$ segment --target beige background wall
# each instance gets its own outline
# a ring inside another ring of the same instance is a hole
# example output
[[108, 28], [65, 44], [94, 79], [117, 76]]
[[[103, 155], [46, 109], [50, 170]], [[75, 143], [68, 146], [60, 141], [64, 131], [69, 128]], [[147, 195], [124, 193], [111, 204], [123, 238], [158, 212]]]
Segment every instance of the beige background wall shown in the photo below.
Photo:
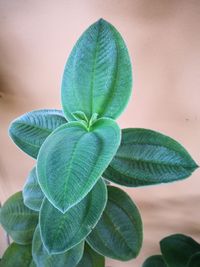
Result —
[[[35, 162], [18, 149], [7, 136], [7, 130], [9, 122], [23, 113], [34, 109], [45, 108], [60, 108], [60, 83], [63, 69], [66, 59], [79, 35], [92, 23], [102, 16], [116, 26], [123, 36], [127, 43], [133, 63], [134, 85], [133, 95], [125, 112], [118, 120], [121, 127], [141, 127], [154, 129], [169, 135], [181, 142], [188, 150], [196, 161], [200, 164], [200, 94], [199, 90], [200, 82], [200, 1], [196, 0], [109, 0], [105, 1], [97, 0], [62, 0], [58, 1], [48, 0], [0, 0], [0, 166], [0, 199], [3, 203], [8, 196], [21, 189], [28, 172]], [[161, 238], [170, 233], [181, 232], [191, 235], [200, 241], [200, 173], [198, 169], [190, 179], [172, 184], [133, 189], [126, 189], [140, 208], [144, 224], [144, 245], [140, 255], [137, 260], [125, 263], [108, 260], [106, 266], [121, 267], [132, 266], [139, 267], [145, 257], [153, 253], [158, 253], [158, 243]], [[0, 246], [2, 253], [6, 245], [3, 232], [1, 229]]]

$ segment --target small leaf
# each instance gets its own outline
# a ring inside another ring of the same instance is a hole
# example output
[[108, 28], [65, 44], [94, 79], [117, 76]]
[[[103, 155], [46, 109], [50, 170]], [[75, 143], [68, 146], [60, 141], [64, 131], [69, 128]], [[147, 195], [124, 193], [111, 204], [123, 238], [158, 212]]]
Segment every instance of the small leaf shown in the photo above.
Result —
[[193, 171], [198, 167], [186, 150], [177, 142], [171, 138], [160, 133], [150, 130], [137, 128], [133, 129], [122, 129], [122, 137], [121, 144], [115, 156], [106, 170], [103, 175], [103, 177], [118, 184], [134, 187], [154, 184], [165, 183], [183, 179], [191, 175]]
[[42, 242], [40, 234], [39, 227], [37, 227], [35, 233], [34, 232], [32, 251], [33, 258], [38, 267], [54, 267], [58, 266], [59, 267], [71, 267], [76, 266], [76, 265], [80, 260], [83, 254], [84, 244], [84, 242], [79, 243], [79, 244], [71, 249], [64, 253], [58, 254], [48, 254], [48, 253]]
[[196, 253], [190, 258], [190, 259], [187, 265], [187, 267], [199, 267], [200, 265], [200, 251]]
[[40, 223], [41, 235], [43, 242], [49, 253], [60, 253], [68, 250], [83, 240], [90, 233], [92, 229], [97, 223], [105, 207], [107, 199], [107, 192], [105, 184], [101, 178], [87, 196], [81, 201], [77, 204], [71, 208], [64, 214], [57, 209], [46, 199], [44, 201], [41, 208], [40, 213]]
[[196, 253], [196, 252], [200, 252], [200, 244], [199, 244], [194, 240], [191, 237], [180, 234], [175, 234], [165, 238], [160, 241], [160, 245], [162, 254], [165, 261], [170, 267], [187, 267], [187, 264], [192, 255]]
[[0, 266], [3, 267], [34, 267], [34, 265], [31, 265], [32, 263], [31, 245], [21, 245], [14, 243], [12, 243], [7, 249], [4, 254], [1, 261], [0, 262]]
[[61, 125], [67, 123], [67, 122], [62, 112], [57, 110], [44, 109], [46, 110], [37, 110], [30, 112], [26, 113], [13, 121], [10, 126], [9, 131], [10, 136], [16, 145], [22, 150], [26, 153], [36, 159], [40, 148], [42, 144], [45, 140], [50, 134], [50, 133]]
[[85, 243], [84, 252], [83, 256], [81, 260], [76, 267], [105, 267], [105, 257], [101, 255], [96, 252], [91, 248], [89, 246], [87, 243]]
[[87, 241], [91, 247], [99, 253], [105, 256], [115, 259], [124, 261], [129, 260], [137, 256], [141, 248], [143, 236], [142, 229], [142, 223], [141, 218], [139, 212], [137, 208], [129, 196], [125, 192], [118, 188], [112, 186], [108, 186], [108, 200], [107, 205], [100, 220], [89, 236], [87, 237]]
[[143, 267], [167, 267], [167, 266], [163, 259], [161, 255], [155, 255], [153, 256], [152, 256], [146, 259], [142, 266]]
[[52, 133], [42, 146], [38, 156], [37, 168], [38, 180], [42, 190], [50, 202], [57, 208], [64, 213], [71, 207], [76, 204], [88, 194], [110, 162], [116, 152], [120, 142], [120, 130], [116, 122], [111, 119], [102, 118], [98, 120], [88, 129], [83, 126], [80, 122], [73, 122], [63, 125]]
[[62, 104], [64, 112], [69, 121], [74, 119], [73, 113], [78, 110], [83, 111], [86, 115], [90, 119], [93, 113], [98, 113], [100, 117], [104, 117], [117, 118], [122, 112], [126, 106], [131, 93], [132, 83], [132, 77], [131, 64], [126, 45], [118, 31], [109, 23], [102, 19], [101, 19], [90, 26], [82, 35], [74, 47], [66, 64], [63, 76], [62, 87]]
[[33, 234], [36, 226], [38, 222], [38, 213], [26, 207], [23, 202], [22, 192], [18, 192], [10, 197], [5, 203], [2, 207], [0, 213], [0, 221], [2, 225], [5, 230], [12, 238], [16, 243], [23, 244], [30, 244], [32, 240]]
[[81, 120], [87, 122], [88, 122], [88, 119], [84, 112], [80, 111], [77, 111], [72, 114], [75, 119], [77, 120]]
[[37, 179], [36, 168], [34, 167], [31, 172], [30, 172], [23, 189], [23, 194], [24, 204], [29, 208], [36, 211], [39, 211], [43, 200], [44, 198], [44, 194], [41, 189], [40, 187]]

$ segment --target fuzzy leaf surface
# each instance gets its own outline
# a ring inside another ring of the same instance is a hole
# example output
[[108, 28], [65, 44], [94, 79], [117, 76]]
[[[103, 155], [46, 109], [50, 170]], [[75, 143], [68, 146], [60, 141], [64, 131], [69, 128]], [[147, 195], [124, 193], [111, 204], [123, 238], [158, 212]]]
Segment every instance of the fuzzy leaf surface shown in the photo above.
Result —
[[155, 255], [153, 256], [152, 256], [146, 259], [142, 266], [143, 267], [168, 267], [164, 261], [163, 257], [160, 255]]
[[62, 112], [63, 111], [51, 109], [45, 109], [43, 110], [35, 110], [31, 112], [26, 113], [13, 121], [10, 126], [9, 130], [9, 134], [12, 139], [17, 146], [23, 151], [32, 157], [37, 158], [38, 153], [41, 146], [45, 140], [50, 134], [50, 133], [61, 125], [67, 123], [67, 121]]
[[103, 175], [103, 177], [118, 184], [132, 187], [143, 186], [155, 184], [166, 183], [186, 178], [191, 175], [193, 171], [197, 168], [197, 165], [186, 150], [185, 150], [181, 144], [169, 137], [158, 132], [150, 130], [138, 128], [122, 129], [122, 138], [120, 146], [115, 156], [106, 170]]
[[108, 199], [106, 207], [98, 223], [87, 238], [87, 241], [91, 247], [99, 253], [105, 256], [115, 259], [124, 261], [129, 260], [137, 256], [141, 248], [143, 236], [142, 223], [140, 215], [138, 210], [136, 206], [131, 199], [125, 192], [118, 188], [111, 186], [107, 186], [108, 192]]

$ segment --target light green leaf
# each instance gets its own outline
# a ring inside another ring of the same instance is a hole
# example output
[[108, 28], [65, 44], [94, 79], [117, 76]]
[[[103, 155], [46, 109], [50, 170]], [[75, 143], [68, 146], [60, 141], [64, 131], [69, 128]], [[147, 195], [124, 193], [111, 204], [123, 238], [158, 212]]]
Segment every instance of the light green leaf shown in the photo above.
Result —
[[23, 202], [22, 192], [18, 192], [10, 197], [5, 203], [2, 207], [0, 211], [0, 221], [2, 225], [5, 230], [12, 238], [16, 243], [23, 244], [27, 244], [31, 243], [34, 231], [36, 226], [38, 222], [38, 213], [26, 207]]
[[85, 243], [84, 252], [83, 256], [81, 260], [76, 267], [105, 267], [105, 257], [101, 255], [96, 252], [91, 248], [89, 246], [87, 243]]
[[160, 255], [155, 255], [153, 256], [152, 256], [145, 260], [145, 261], [142, 266], [143, 267], [167, 267], [166, 263], [164, 261], [162, 256]]
[[40, 234], [39, 227], [37, 227], [35, 233], [34, 232], [32, 251], [33, 258], [37, 266], [38, 267], [57, 267], [55, 266], [62, 267], [71, 267], [76, 266], [76, 265], [80, 260], [83, 254], [84, 246], [84, 242], [82, 242], [71, 249], [64, 253], [58, 254], [48, 254], [48, 253], [42, 242]]
[[79, 202], [85, 197], [95, 184], [112, 159], [116, 152], [120, 142], [120, 130], [116, 122], [111, 119], [102, 118], [98, 119], [88, 130], [84, 125], [79, 122], [73, 122], [63, 125], [52, 133], [47, 139], [42, 146], [38, 156], [37, 168], [38, 180], [43, 192], [50, 202], [57, 208], [64, 213], [71, 207]]
[[194, 240], [190, 237], [182, 234], [175, 234], [165, 238], [160, 241], [160, 245], [162, 254], [165, 261], [170, 267], [187, 267], [187, 264], [192, 255], [198, 252], [200, 252], [200, 244], [199, 244]]
[[40, 223], [41, 235], [43, 242], [49, 253], [60, 253], [66, 251], [70, 249], [86, 238], [86, 237], [91, 231], [97, 223], [105, 207], [107, 199], [107, 193], [106, 186], [102, 179], [99, 180], [88, 195], [82, 200], [77, 204], [71, 208], [64, 214], [57, 209], [46, 199], [44, 201], [41, 208], [40, 213]]
[[200, 251], [196, 253], [190, 258], [190, 259], [187, 265], [187, 267], [199, 267], [200, 265]]
[[22, 150], [26, 153], [36, 159], [40, 148], [42, 144], [52, 131], [57, 128], [61, 125], [67, 123], [67, 122], [61, 110], [54, 110], [46, 109], [44, 110], [37, 110], [30, 112], [26, 113], [13, 121], [10, 126], [9, 131], [10, 136], [16, 145]]
[[36, 168], [34, 167], [31, 172], [30, 172], [23, 189], [23, 194], [24, 204], [29, 208], [36, 211], [39, 211], [43, 200], [44, 198], [44, 194], [41, 189], [40, 187], [37, 179]]
[[103, 177], [118, 184], [135, 187], [170, 182], [186, 178], [191, 175], [193, 171], [198, 167], [187, 151], [177, 142], [171, 138], [160, 133], [150, 130], [137, 128], [133, 129], [122, 129], [122, 138], [120, 146], [115, 156], [106, 170], [103, 175]]
[[132, 73], [130, 60], [126, 46], [119, 32], [109, 23], [102, 19], [101, 19], [90, 26], [82, 35], [74, 47], [66, 64], [63, 76], [62, 87], [62, 104], [64, 112], [69, 121], [74, 119], [73, 113], [79, 110], [84, 112], [89, 120], [93, 113], [98, 113], [100, 117], [104, 117], [117, 118], [122, 112], [126, 106], [131, 93], [132, 83]]
[[12, 243], [7, 249], [4, 254], [1, 261], [0, 262], [0, 266], [3, 267], [32, 267], [35, 265], [31, 265], [32, 263], [31, 245], [21, 245], [14, 243]]
[[91, 247], [99, 253], [105, 256], [119, 260], [125, 261], [136, 257], [138, 254], [141, 248], [143, 236], [142, 227], [142, 223], [140, 215], [138, 210], [136, 206], [131, 199], [125, 192], [118, 188], [112, 186], [108, 186], [108, 200], [107, 205], [100, 220], [89, 236], [87, 237], [87, 241]]

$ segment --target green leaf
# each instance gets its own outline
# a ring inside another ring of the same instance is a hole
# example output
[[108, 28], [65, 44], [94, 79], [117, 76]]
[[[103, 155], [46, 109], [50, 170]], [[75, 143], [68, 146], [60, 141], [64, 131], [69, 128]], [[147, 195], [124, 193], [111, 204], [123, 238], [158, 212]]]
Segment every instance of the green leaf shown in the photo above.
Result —
[[32, 267], [35, 265], [31, 265], [32, 259], [31, 249], [31, 245], [21, 245], [14, 243], [12, 243], [7, 249], [4, 254], [0, 263], [0, 266], [3, 267]]
[[101, 178], [96, 184], [88, 195], [81, 201], [77, 204], [71, 208], [64, 214], [57, 209], [46, 199], [44, 201], [41, 208], [40, 213], [40, 222], [41, 236], [44, 244], [49, 253], [60, 253], [68, 250], [83, 240], [90, 233], [92, 229], [97, 223], [101, 216], [106, 204], [107, 198], [107, 192], [105, 184]]
[[190, 259], [187, 265], [187, 267], [199, 267], [200, 265], [200, 251], [196, 253], [190, 258]]
[[136, 206], [131, 199], [125, 192], [118, 188], [112, 186], [108, 186], [108, 200], [107, 205], [100, 220], [89, 236], [87, 237], [87, 241], [91, 247], [99, 253], [105, 256], [119, 260], [125, 261], [136, 257], [138, 254], [141, 248], [143, 236], [142, 229], [142, 223], [140, 215], [138, 210]]
[[36, 168], [34, 167], [31, 172], [30, 172], [23, 189], [23, 194], [24, 204], [29, 208], [36, 211], [39, 211], [43, 200], [44, 198], [44, 194], [41, 189], [39, 185], [36, 172]]
[[2, 207], [0, 213], [0, 221], [2, 225], [5, 230], [12, 238], [15, 242], [24, 245], [22, 244], [27, 244], [31, 243], [33, 234], [36, 226], [38, 222], [38, 213], [26, 207], [23, 202], [22, 192], [18, 192], [10, 197], [5, 203]]
[[164, 261], [162, 256], [160, 255], [156, 255], [152, 256], [146, 259], [142, 266], [143, 267], [167, 267], [166, 263]]
[[187, 267], [187, 264], [192, 255], [200, 251], [200, 244], [199, 244], [194, 240], [191, 237], [180, 234], [175, 234], [165, 238], [160, 241], [160, 245], [162, 254], [165, 261], [170, 267]]
[[57, 128], [61, 125], [67, 123], [66, 119], [63, 115], [62, 111], [56, 110], [44, 109], [46, 110], [37, 110], [30, 112], [26, 113], [13, 121], [10, 126], [9, 131], [10, 136], [16, 145], [23, 151], [34, 158], [37, 158], [38, 153], [40, 148], [42, 144], [52, 131]]
[[63, 267], [71, 267], [76, 266], [76, 265], [80, 260], [83, 254], [84, 246], [84, 242], [82, 242], [76, 246], [64, 253], [58, 254], [48, 254], [48, 253], [42, 242], [40, 234], [39, 227], [37, 227], [35, 233], [34, 232], [32, 251], [33, 258], [38, 267], [56, 267], [54, 266]]
[[120, 142], [120, 130], [116, 122], [111, 119], [102, 118], [98, 119], [88, 130], [84, 125], [79, 122], [73, 122], [63, 125], [52, 133], [47, 139], [42, 146], [38, 156], [37, 168], [38, 180], [43, 192], [50, 202], [57, 208], [64, 213], [71, 207], [79, 202], [85, 197], [95, 184], [112, 159], [116, 152]]
[[126, 46], [119, 32], [109, 23], [102, 19], [101, 19], [90, 26], [82, 35], [74, 47], [66, 64], [63, 76], [62, 87], [62, 104], [64, 112], [69, 121], [74, 119], [73, 113], [79, 110], [85, 113], [87, 118], [91, 118], [93, 113], [97, 113], [101, 117], [117, 118], [125, 108], [130, 97], [132, 85], [132, 75], [130, 59]]
[[170, 182], [186, 178], [198, 167], [187, 151], [177, 142], [171, 138], [160, 133], [150, 130], [137, 128], [133, 129], [122, 129], [122, 138], [120, 146], [115, 156], [106, 170], [103, 175], [103, 177], [118, 184], [133, 187]]
[[83, 256], [81, 260], [76, 267], [105, 267], [105, 257], [101, 255], [96, 252], [91, 248], [89, 246], [87, 243], [85, 243], [84, 252]]

